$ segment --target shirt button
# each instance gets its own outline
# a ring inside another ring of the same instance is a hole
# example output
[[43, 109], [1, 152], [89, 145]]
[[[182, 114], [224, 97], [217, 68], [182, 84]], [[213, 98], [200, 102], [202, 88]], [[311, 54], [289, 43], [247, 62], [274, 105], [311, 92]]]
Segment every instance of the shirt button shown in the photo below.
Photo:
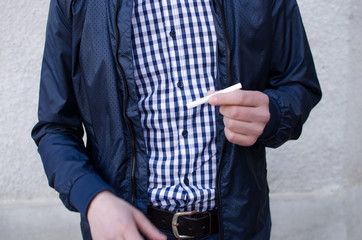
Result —
[[180, 89], [184, 87], [182, 86], [184, 86], [182, 81], [180, 81], [177, 83], [177, 87], [181, 88]]
[[185, 185], [189, 186], [187, 185], [189, 185], [189, 180], [186, 176], [186, 178], [183, 179], [185, 180], [183, 180]]
[[175, 30], [171, 30], [170, 33], [169, 33], [172, 38], [175, 39], [176, 35], [176, 31]]
[[188, 131], [187, 130], [183, 130], [182, 132], [182, 136], [185, 137], [187, 137], [188, 133]]

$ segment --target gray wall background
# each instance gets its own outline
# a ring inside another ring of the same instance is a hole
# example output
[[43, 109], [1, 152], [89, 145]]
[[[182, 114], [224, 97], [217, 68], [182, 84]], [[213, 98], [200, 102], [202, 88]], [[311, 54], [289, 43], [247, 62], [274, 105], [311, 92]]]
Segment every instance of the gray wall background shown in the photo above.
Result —
[[[299, 140], [289, 142], [277, 149], [268, 149], [268, 170], [271, 195], [271, 207], [273, 223], [272, 239], [309, 239], [352, 239], [358, 240], [362, 234], [362, 209], [361, 205], [362, 191], [362, 97], [360, 93], [362, 88], [362, 75], [361, 71], [362, 55], [362, 0], [298, 0], [323, 91], [323, 100], [313, 111]], [[0, 239], [80, 239], [78, 214], [67, 211], [61, 204], [55, 192], [48, 186], [36, 148], [30, 137], [30, 131], [36, 121], [38, 87], [45, 28], [49, 2], [45, 0], [22, 1], [0, 0], [0, 175]]]

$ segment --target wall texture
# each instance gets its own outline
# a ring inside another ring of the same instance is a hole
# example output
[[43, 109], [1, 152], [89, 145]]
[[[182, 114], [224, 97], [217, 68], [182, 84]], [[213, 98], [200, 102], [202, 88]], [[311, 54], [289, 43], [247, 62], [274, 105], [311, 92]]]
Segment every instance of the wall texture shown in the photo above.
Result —
[[[362, 196], [362, 98], [359, 93], [362, 88], [362, 75], [361, 71], [362, 55], [362, 2], [358, 0], [318, 0], [298, 0], [314, 57], [323, 92], [323, 100], [313, 111], [299, 140], [289, 142], [277, 149], [268, 149], [268, 166], [273, 224], [272, 239], [361, 239], [362, 208], [359, 203]], [[0, 0], [0, 113], [0, 212], [0, 231], [5, 239], [80, 239], [78, 228], [78, 215], [67, 211], [61, 205], [56, 193], [47, 186], [47, 181], [43, 172], [41, 162], [30, 136], [31, 129], [36, 122], [37, 97], [45, 28], [49, 1], [44, 0], [24, 1]]]

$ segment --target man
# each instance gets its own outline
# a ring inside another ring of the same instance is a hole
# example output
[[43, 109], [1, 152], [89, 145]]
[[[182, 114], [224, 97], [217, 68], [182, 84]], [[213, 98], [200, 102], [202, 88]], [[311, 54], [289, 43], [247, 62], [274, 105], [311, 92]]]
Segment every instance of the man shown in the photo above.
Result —
[[[209, 239], [269, 239], [271, 228], [265, 155], [265, 147], [277, 147], [290, 139], [298, 138], [310, 111], [320, 99], [321, 93], [299, 11], [295, 0], [229, 0], [178, 1], [174, 0], [116, 0], [100, 1], [78, 0], [51, 0], [42, 70], [39, 103], [39, 123], [33, 128], [32, 136], [37, 144], [50, 185], [58, 191], [65, 206], [71, 210], [80, 212], [83, 239], [142, 239], [142, 235], [150, 239], [180, 238]], [[212, 96], [208, 103], [188, 110], [186, 104], [201, 97], [209, 91], [223, 89], [236, 83], [242, 83], [242, 90]], [[83, 145], [83, 127], [87, 134], [87, 145]]]

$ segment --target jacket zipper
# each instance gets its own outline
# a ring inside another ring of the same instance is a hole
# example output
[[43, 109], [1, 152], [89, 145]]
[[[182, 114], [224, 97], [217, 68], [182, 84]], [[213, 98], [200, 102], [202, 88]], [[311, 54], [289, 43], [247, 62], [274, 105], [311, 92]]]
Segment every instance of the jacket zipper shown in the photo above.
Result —
[[117, 57], [119, 48], [120, 34], [117, 22], [120, 3], [120, 0], [117, 0], [115, 11], [114, 23], [116, 31], [116, 44], [115, 61], [117, 66], [121, 73], [123, 79], [124, 87], [123, 105], [122, 114], [124, 119], [131, 138], [131, 151], [132, 157], [131, 155], [132, 160], [131, 179], [131, 185], [132, 189], [131, 198], [131, 204], [135, 203], [134, 202], [135, 196], [135, 176], [136, 158], [135, 141], [135, 137], [134, 130], [128, 117], [126, 113], [127, 103], [128, 105], [129, 91], [128, 86], [124, 70]]
[[[221, 14], [221, 17], [223, 32], [227, 54], [227, 85], [230, 86], [231, 84], [231, 68], [230, 64], [231, 60], [231, 52], [229, 40], [227, 31], [226, 26], [226, 22], [223, 5], [220, 2], [220, 0], [214, 0]], [[219, 221], [218, 222], [219, 234], [219, 239], [222, 239], [223, 234], [222, 233], [222, 217], [220, 209], [221, 209], [221, 203], [220, 186], [220, 182], [222, 166], [221, 160], [222, 161], [225, 149], [226, 141], [226, 139], [224, 138], [220, 155], [220, 159], [216, 177], [216, 190], [215, 188], [216, 196], [216, 200], [219, 211], [217, 211]]]
[[219, 9], [220, 10], [222, 23], [223, 33], [225, 40], [225, 44], [227, 52], [227, 86], [230, 86], [232, 82], [231, 81], [231, 52], [230, 43], [227, 31], [226, 21], [224, 12], [224, 8], [222, 3], [220, 3], [220, 0], [213, 0], [216, 2], [217, 6]]

